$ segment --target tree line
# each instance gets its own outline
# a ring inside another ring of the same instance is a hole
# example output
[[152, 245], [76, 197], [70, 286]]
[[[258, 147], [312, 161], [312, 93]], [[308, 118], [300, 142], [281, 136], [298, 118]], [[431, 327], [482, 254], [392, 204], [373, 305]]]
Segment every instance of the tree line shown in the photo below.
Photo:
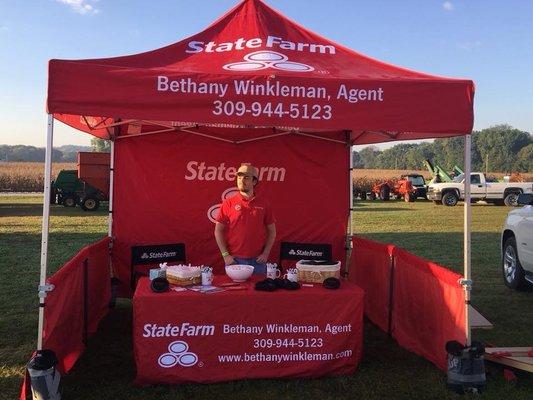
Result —
[[[444, 139], [437, 139], [431, 143], [399, 144], [381, 151], [375, 146], [368, 146], [353, 154], [353, 167], [364, 169], [407, 169], [420, 170], [425, 168], [423, 163], [426, 158], [448, 171], [456, 165], [463, 168], [464, 160], [464, 136]], [[529, 132], [521, 131], [508, 125], [498, 125], [479, 131], [473, 131], [472, 136], [472, 170], [478, 171], [503, 172], [533, 172], [533, 137]]]
[[[354, 151], [353, 168], [370, 169], [410, 169], [417, 170], [424, 169], [423, 160], [427, 159], [447, 170], [451, 170], [455, 165], [463, 167], [464, 147], [464, 137], [460, 136], [446, 139], [437, 139], [431, 143], [417, 143], [399, 144], [384, 150], [380, 150], [375, 146], [368, 146], [359, 151]], [[529, 132], [521, 131], [508, 125], [498, 125], [479, 131], [474, 131], [472, 135], [472, 169], [477, 171], [504, 172], [533, 172], [533, 137]], [[0, 161], [24, 161], [43, 162], [45, 157], [45, 149], [32, 146], [18, 145], [12, 146], [0, 145]], [[52, 162], [77, 162], [77, 151], [100, 151], [109, 152], [109, 141], [93, 138], [90, 146], [81, 146], [67, 145], [53, 149]]]
[[[0, 162], [44, 162], [45, 158], [45, 148], [25, 145], [0, 145]], [[77, 162], [77, 153], [80, 151], [92, 151], [92, 148], [88, 146], [81, 146], [68, 145], [55, 148], [53, 148], [52, 155], [52, 162]]]
[[[69, 145], [65, 145], [58, 147], [54, 147], [52, 153], [52, 162], [77, 162], [77, 152], [110, 152], [110, 141], [94, 137], [91, 139], [90, 146]], [[44, 162], [46, 149], [43, 147], [39, 147], [24, 145], [0, 145], [0, 162]]]

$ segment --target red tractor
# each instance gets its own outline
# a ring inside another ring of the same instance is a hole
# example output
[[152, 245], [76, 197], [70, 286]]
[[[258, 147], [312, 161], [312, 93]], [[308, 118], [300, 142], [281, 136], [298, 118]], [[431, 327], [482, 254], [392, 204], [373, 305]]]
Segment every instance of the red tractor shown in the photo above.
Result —
[[374, 199], [378, 198], [384, 201], [389, 201], [392, 195], [397, 199], [403, 198], [405, 202], [414, 202], [417, 197], [417, 190], [407, 176], [403, 176], [399, 179], [393, 179], [373, 185], [370, 195], [370, 199]]

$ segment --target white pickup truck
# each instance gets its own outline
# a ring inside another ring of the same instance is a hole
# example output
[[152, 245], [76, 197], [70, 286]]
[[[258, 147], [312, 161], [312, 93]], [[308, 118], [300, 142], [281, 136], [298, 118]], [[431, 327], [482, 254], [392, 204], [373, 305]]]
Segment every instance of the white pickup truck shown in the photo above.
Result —
[[[471, 173], [471, 197], [473, 201], [482, 200], [500, 205], [517, 206], [517, 199], [519, 194], [533, 193], [533, 182], [499, 182], [494, 179], [487, 179], [483, 173], [477, 172]], [[448, 206], [455, 206], [459, 200], [464, 200], [464, 173], [453, 179], [453, 182], [432, 183], [428, 186], [427, 195], [428, 199], [434, 201], [435, 204], [442, 204]]]

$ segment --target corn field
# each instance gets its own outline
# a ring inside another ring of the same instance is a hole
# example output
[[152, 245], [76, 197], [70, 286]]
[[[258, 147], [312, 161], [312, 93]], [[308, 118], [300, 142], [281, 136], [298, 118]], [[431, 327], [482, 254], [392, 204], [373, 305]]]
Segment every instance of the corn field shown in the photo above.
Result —
[[[34, 162], [0, 162], [0, 192], [42, 192], [44, 189], [44, 163]], [[76, 163], [54, 163], [52, 170], [52, 180], [56, 177], [60, 170], [65, 169], [77, 169]]]
[[427, 181], [431, 179], [431, 176], [428, 171], [402, 170], [371, 169], [370, 169], [356, 169], [352, 171], [352, 178], [354, 186], [354, 191], [361, 192], [370, 192], [373, 185], [384, 181], [397, 179], [402, 175], [417, 173], [424, 176]]
[[[44, 164], [37, 162], [0, 162], [0, 192], [42, 192], [44, 188]], [[354, 188], [359, 191], [369, 192], [374, 184], [387, 180], [398, 178], [402, 175], [406, 174], [415, 173], [422, 174], [427, 181], [432, 178], [428, 171], [372, 169], [356, 169], [352, 171], [352, 178], [354, 182]], [[52, 180], [56, 177], [60, 170], [65, 169], [77, 169], [76, 163], [54, 163], [52, 170]], [[529, 182], [533, 181], [533, 173], [527, 173], [520, 176]], [[491, 175], [501, 179], [505, 175], [502, 173], [491, 173]]]
[[[362, 192], [371, 192], [372, 186], [383, 181], [399, 179], [401, 175], [413, 174], [418, 174], [423, 175], [427, 183], [432, 177], [428, 170], [419, 171], [413, 170], [397, 170], [375, 169], [356, 169], [352, 171], [352, 177], [354, 184], [354, 191], [359, 193]], [[525, 173], [521, 174], [511, 174], [511, 181], [522, 181], [533, 182], [533, 173]], [[507, 174], [501, 173], [489, 173], [488, 176], [495, 177], [498, 179], [502, 179]]]

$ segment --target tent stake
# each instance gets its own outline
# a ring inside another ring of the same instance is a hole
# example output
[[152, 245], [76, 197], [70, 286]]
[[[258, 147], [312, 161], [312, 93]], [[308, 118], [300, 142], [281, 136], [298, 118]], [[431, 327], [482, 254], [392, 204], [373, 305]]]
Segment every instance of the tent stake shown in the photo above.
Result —
[[46, 285], [46, 278], [48, 262], [48, 248], [49, 226], [50, 203], [51, 185], [52, 152], [53, 146], [53, 114], [48, 114], [46, 151], [45, 158], [44, 190], [43, 205], [42, 232], [41, 252], [40, 275], [38, 296], [39, 298], [38, 339], [37, 344], [37, 350], [42, 350], [43, 333], [44, 325], [44, 309], [46, 293], [54, 288], [50, 285]]

